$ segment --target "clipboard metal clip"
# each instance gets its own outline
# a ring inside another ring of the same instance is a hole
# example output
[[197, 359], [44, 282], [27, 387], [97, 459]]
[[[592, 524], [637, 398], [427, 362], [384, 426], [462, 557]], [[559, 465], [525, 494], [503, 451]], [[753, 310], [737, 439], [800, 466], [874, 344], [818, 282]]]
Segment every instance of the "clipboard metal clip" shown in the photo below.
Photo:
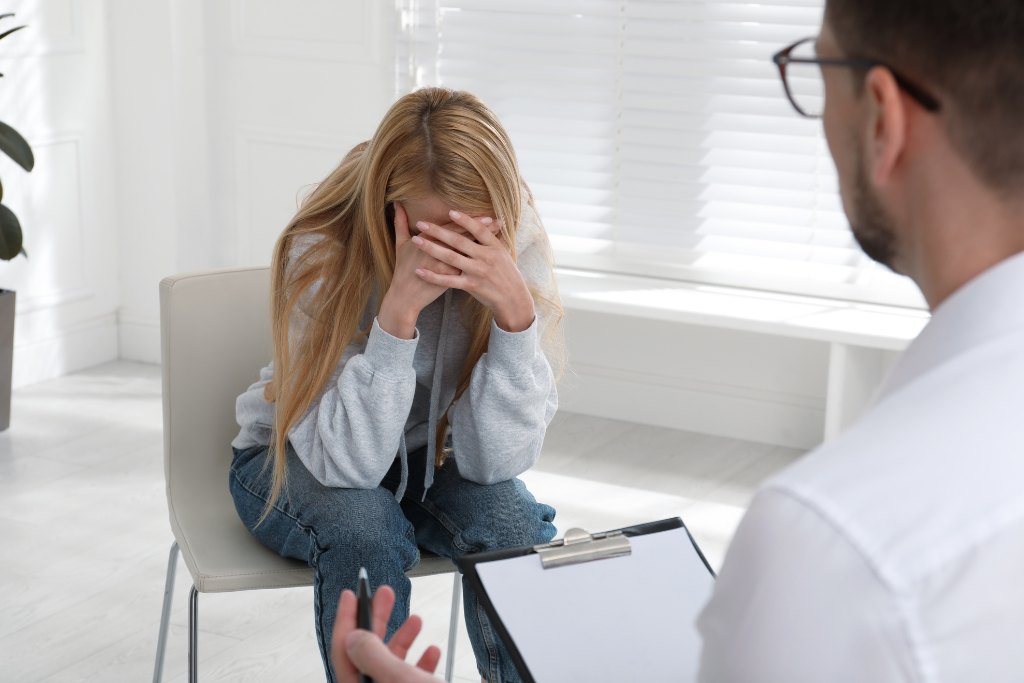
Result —
[[574, 528], [568, 530], [563, 539], [558, 539], [549, 543], [534, 546], [534, 549], [541, 558], [543, 568], [547, 569], [597, 560], [631, 555], [631, 545], [629, 539], [620, 531], [605, 532], [592, 535], [583, 529]]

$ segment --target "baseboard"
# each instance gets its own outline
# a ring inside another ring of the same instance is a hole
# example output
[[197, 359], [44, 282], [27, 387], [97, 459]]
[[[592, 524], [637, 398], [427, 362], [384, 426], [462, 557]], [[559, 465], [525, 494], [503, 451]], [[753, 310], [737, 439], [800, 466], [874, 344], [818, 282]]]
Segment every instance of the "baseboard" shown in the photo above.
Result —
[[43, 337], [15, 340], [12, 387], [17, 388], [54, 378], [118, 359], [117, 321], [115, 314], [111, 313], [91, 320], [66, 327]]
[[620, 420], [801, 449], [810, 449], [823, 442], [825, 401], [799, 396], [710, 383], [583, 364], [573, 364], [559, 384], [560, 411]]
[[121, 311], [118, 315], [118, 323], [117, 330], [119, 355], [119, 359], [155, 364], [161, 364], [160, 335], [160, 320], [131, 314]]

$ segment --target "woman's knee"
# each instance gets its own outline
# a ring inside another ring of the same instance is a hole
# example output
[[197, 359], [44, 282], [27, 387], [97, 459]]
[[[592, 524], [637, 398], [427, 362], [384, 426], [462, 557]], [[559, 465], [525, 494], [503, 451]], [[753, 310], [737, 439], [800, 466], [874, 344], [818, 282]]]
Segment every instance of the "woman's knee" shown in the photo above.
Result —
[[252, 460], [231, 468], [229, 485], [240, 518], [253, 535], [264, 544], [282, 554], [312, 561], [313, 556], [337, 549], [364, 556], [380, 553], [397, 553], [402, 562], [416, 562], [416, 548], [412, 526], [405, 518], [392, 493], [380, 487], [373, 489], [344, 489], [324, 486], [305, 471], [292, 471], [273, 507], [267, 510], [270, 491], [263, 480], [265, 471], [258, 460]]
[[550, 541], [556, 533], [554, 525], [555, 511], [552, 507], [538, 502], [519, 478], [482, 488], [485, 495], [477, 507], [480, 514], [475, 515], [472, 524], [462, 532], [462, 540], [471, 542], [481, 550], [487, 550], [538, 544]]
[[403, 514], [399, 504], [388, 490], [380, 487], [374, 489], [334, 489], [334, 494], [316, 512], [315, 530], [318, 544], [325, 550], [329, 548], [348, 548], [360, 553], [373, 552], [389, 552], [398, 547], [410, 546], [415, 551], [415, 539], [412, 526]]

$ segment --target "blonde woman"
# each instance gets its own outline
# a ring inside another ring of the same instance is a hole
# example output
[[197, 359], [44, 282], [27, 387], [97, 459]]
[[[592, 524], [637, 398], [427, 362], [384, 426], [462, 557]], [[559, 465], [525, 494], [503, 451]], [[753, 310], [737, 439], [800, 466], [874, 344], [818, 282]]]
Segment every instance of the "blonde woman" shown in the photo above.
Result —
[[[390, 585], [398, 598], [387, 629], [389, 637], [409, 616], [410, 583], [404, 573], [418, 562], [420, 547], [450, 558], [468, 553], [550, 541], [555, 510], [537, 502], [517, 476], [536, 463], [547, 426], [557, 407], [554, 366], [559, 367], [559, 305], [547, 238], [519, 172], [509, 137], [491, 110], [469, 94], [431, 87], [403, 97], [390, 109], [372, 139], [356, 147], [306, 199], [275, 245], [272, 273], [273, 361], [237, 403], [238, 434], [229, 483], [240, 517], [258, 540], [283, 555], [307, 561], [315, 572], [315, 627], [329, 680], [335, 681], [328, 654], [340, 594], [355, 585], [359, 567], [366, 566], [374, 586]], [[492, 683], [520, 680], [467, 584], [464, 613], [481, 676]]]

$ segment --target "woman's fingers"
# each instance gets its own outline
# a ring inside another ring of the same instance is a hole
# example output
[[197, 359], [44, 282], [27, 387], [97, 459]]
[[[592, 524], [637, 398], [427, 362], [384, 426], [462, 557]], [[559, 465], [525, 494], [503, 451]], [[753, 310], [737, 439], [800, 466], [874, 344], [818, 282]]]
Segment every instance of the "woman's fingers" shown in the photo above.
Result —
[[[431, 239], [427, 239], [421, 236], [417, 236], [411, 239], [415, 245], [428, 255], [441, 262], [463, 271], [473, 262], [470, 258]], [[437, 238], [443, 232], [448, 233], [442, 239], [446, 241], [452, 238], [454, 234], [434, 226], [431, 230], [431, 236]], [[469, 241], [459, 237], [465, 241]]]
[[461, 270], [448, 264], [437, 260], [431, 257], [428, 257], [429, 260], [425, 263], [420, 265], [420, 267], [445, 275], [458, 275], [463, 274]]
[[477, 257], [481, 254], [480, 244], [472, 239], [473, 235], [470, 232], [468, 237], [460, 232], [430, 223], [421, 222], [416, 225], [421, 231], [420, 237], [425, 237], [436, 243], [441, 243], [449, 245], [457, 251], [470, 257]]
[[418, 616], [412, 615], [393, 635], [388, 643], [388, 648], [398, 657], [404, 660], [406, 658], [409, 649], [418, 635], [422, 627], [422, 619]]
[[[503, 223], [499, 220], [495, 220], [490, 217], [478, 217], [477, 220], [496, 236], [500, 235], [501, 230]], [[468, 235], [475, 243], [475, 239], [471, 232], [455, 222], [449, 222], [442, 224], [434, 224], [440, 227], [460, 235]], [[412, 234], [413, 228], [410, 228], [410, 234]]]
[[501, 220], [493, 220], [489, 218], [483, 218], [479, 221], [484, 224], [495, 236], [498, 241], [507, 249], [509, 249], [508, 243], [501, 231], [503, 224]]
[[415, 271], [420, 278], [426, 281], [443, 287], [450, 288], [465, 289], [467, 282], [465, 275], [444, 275], [422, 268]]
[[467, 230], [475, 237], [477, 242], [481, 245], [488, 246], [495, 244], [496, 240], [494, 234], [477, 220], [471, 217], [454, 210], [450, 210], [449, 215], [453, 221]]
[[496, 236], [500, 234], [502, 225], [502, 221], [493, 219], [489, 217], [482, 217], [477, 219], [480, 223], [486, 227], [490, 232]]
[[402, 204], [396, 201], [394, 204], [394, 221], [396, 240], [396, 249], [402, 245], [410, 239], [407, 214]]
[[421, 657], [416, 666], [421, 669], [432, 674], [435, 670], [438, 664], [441, 654], [441, 650], [436, 646], [429, 646]]
[[377, 636], [383, 639], [386, 633], [387, 626], [393, 606], [395, 602], [395, 593], [390, 587], [385, 585], [378, 588], [373, 597], [372, 604], [373, 629]]

